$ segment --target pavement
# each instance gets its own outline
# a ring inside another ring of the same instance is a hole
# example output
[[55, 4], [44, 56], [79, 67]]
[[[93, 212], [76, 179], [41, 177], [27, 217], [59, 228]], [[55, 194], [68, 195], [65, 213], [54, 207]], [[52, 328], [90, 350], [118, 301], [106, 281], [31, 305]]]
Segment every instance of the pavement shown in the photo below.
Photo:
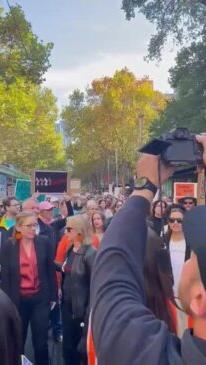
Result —
[[[62, 344], [60, 343], [58, 343], [53, 340], [51, 335], [49, 331], [48, 343], [49, 349], [49, 351], [50, 365], [64, 365], [63, 359], [62, 356]], [[34, 365], [34, 360], [32, 344], [31, 333], [30, 327], [29, 329], [27, 339], [25, 347], [25, 355]]]

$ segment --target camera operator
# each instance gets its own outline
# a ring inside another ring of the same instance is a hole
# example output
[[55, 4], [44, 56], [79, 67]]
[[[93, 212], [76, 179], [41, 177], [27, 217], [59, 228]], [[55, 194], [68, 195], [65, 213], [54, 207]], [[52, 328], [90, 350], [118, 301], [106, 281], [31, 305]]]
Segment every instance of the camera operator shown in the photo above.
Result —
[[[140, 190], [135, 190], [124, 206], [114, 218], [105, 234], [95, 262], [92, 280], [91, 306], [92, 310], [91, 320], [93, 337], [97, 354], [98, 365], [159, 365], [180, 364], [191, 365], [196, 364], [201, 365], [206, 364], [206, 271], [205, 264], [206, 246], [203, 241], [206, 234], [206, 228], [204, 222], [206, 215], [206, 207], [195, 207], [185, 218], [186, 237], [189, 241], [192, 251], [191, 258], [184, 263], [180, 281], [179, 296], [184, 309], [193, 317], [193, 333], [186, 329], [181, 342], [181, 352], [179, 341], [170, 333], [166, 324], [156, 318], [146, 306], [143, 271], [147, 234], [146, 218], [150, 210], [150, 206], [159, 183], [159, 174], [161, 183], [165, 182], [172, 173], [172, 169], [161, 164], [160, 172], [158, 175], [158, 157], [151, 155], [143, 155], [138, 162], [137, 171], [139, 178], [144, 177], [148, 180]], [[198, 142], [202, 144], [204, 149], [203, 158], [206, 166], [206, 136], [196, 136]], [[198, 236], [196, 230], [200, 230]]]

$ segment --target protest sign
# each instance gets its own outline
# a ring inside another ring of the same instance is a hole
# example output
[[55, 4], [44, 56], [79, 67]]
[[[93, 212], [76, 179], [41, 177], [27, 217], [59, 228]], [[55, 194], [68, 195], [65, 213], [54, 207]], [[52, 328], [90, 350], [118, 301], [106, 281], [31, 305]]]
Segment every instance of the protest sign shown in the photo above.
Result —
[[33, 192], [37, 192], [45, 194], [55, 193], [56, 194], [62, 194], [67, 192], [68, 190], [68, 173], [65, 171], [49, 171], [37, 170], [34, 172], [33, 183]]
[[24, 201], [29, 198], [31, 197], [31, 182], [30, 180], [18, 179], [16, 180], [15, 189], [15, 195], [16, 199], [20, 201]]

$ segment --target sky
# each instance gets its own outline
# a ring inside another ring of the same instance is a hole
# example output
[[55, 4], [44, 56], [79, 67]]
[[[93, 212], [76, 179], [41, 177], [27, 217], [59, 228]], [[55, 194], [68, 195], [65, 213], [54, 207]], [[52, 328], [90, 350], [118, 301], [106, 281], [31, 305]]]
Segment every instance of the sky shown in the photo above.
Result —
[[[159, 65], [154, 62], [149, 63], [143, 60], [147, 53], [147, 47], [150, 37], [154, 32], [154, 28], [143, 16], [138, 13], [132, 21], [126, 21], [124, 12], [121, 9], [122, 0], [15, 0], [9, 0], [10, 5], [17, 3], [22, 6], [28, 20], [32, 25], [33, 32], [44, 42], [53, 42], [54, 46], [50, 60], [51, 66], [46, 75], [46, 80], [45, 85], [51, 89], [57, 98], [60, 107], [66, 104], [68, 99], [68, 95], [72, 93], [74, 89], [78, 88], [83, 91], [94, 79], [113, 75], [115, 71], [126, 67], [135, 74], [138, 79], [144, 76], [149, 76], [154, 82], [155, 89], [167, 93], [172, 91], [168, 82], [168, 70], [174, 63], [174, 59], [176, 52], [168, 45], [162, 55], [162, 61]], [[0, 4], [6, 9], [9, 9], [5, 0], [0, 0]]]

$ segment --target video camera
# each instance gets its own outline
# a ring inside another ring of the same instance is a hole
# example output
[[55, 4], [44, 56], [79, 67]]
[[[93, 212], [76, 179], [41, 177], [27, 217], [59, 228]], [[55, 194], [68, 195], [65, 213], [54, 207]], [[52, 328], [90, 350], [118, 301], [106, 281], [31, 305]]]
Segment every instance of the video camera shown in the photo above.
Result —
[[138, 151], [145, 153], [156, 155], [160, 155], [162, 160], [167, 163], [174, 166], [184, 166], [188, 165], [193, 166], [201, 165], [203, 162], [203, 150], [202, 146], [197, 141], [194, 134], [190, 133], [187, 128], [178, 128], [158, 138], [154, 139], [144, 146]]

